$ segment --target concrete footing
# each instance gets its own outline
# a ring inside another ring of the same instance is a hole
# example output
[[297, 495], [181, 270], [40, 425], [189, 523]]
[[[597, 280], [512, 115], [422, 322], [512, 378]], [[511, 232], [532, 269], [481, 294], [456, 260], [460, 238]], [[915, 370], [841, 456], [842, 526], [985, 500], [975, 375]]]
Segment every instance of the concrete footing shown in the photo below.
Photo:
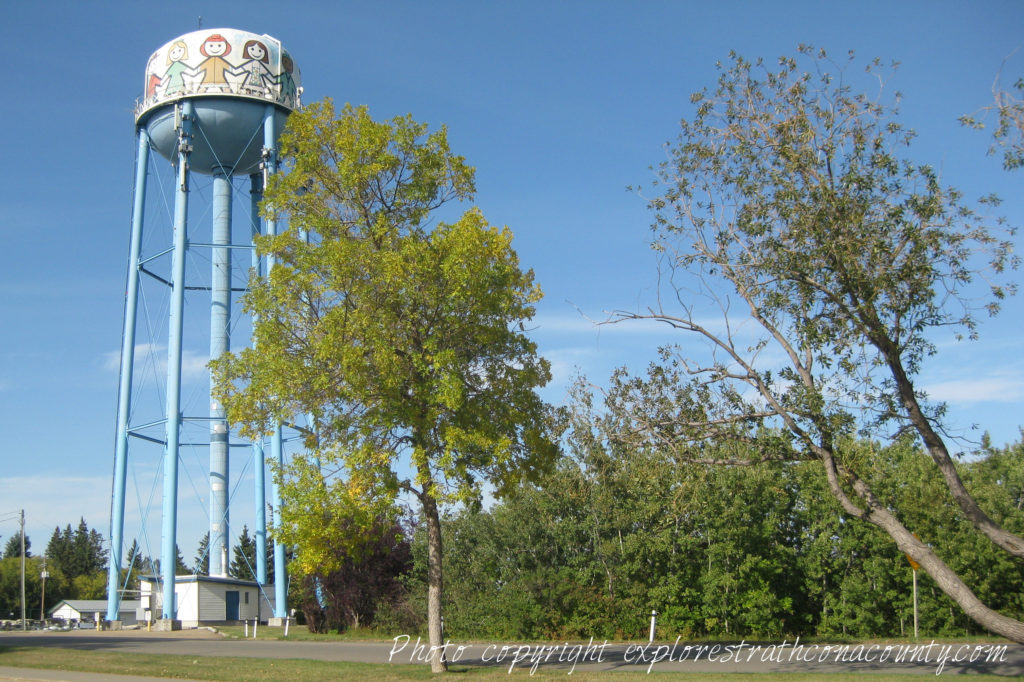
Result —
[[160, 632], [177, 631], [182, 629], [182, 624], [180, 620], [170, 619], [158, 619], [153, 623], [152, 630]]

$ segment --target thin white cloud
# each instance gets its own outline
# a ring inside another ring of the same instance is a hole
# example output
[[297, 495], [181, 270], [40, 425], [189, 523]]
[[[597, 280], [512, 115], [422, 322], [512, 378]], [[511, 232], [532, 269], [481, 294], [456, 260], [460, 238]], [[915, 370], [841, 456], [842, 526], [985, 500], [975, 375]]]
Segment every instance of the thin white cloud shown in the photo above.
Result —
[[929, 398], [933, 400], [955, 404], [969, 404], [985, 402], [1010, 403], [1024, 399], [1024, 381], [1020, 377], [1002, 376], [989, 376], [980, 378], [950, 380], [928, 384], [923, 387]]
[[[167, 345], [159, 344], [144, 343], [135, 345], [135, 364], [137, 368], [145, 363], [156, 367], [155, 371], [162, 376], [166, 374], [167, 366]], [[185, 348], [182, 352], [182, 378], [184, 382], [205, 378], [210, 356]], [[120, 367], [121, 354], [119, 350], [104, 353], [101, 359], [101, 364], [104, 369], [113, 372], [119, 371]]]
[[594, 364], [597, 353], [593, 348], [577, 347], [561, 348], [542, 354], [551, 364], [552, 383], [560, 385], [569, 383], [573, 377], [582, 370]]
[[[26, 521], [26, 534], [32, 542], [32, 553], [42, 554], [54, 528], [70, 524], [75, 528], [82, 517], [89, 525], [107, 535], [110, 515], [110, 500], [111, 480], [109, 476], [65, 476], [40, 474], [32, 476], [17, 476], [0, 478], [0, 499], [4, 500], [5, 507], [12, 509], [24, 509]], [[17, 530], [2, 531], [5, 536], [13, 535]]]
[[[0, 500], [4, 501], [2, 512], [25, 512], [26, 534], [31, 542], [31, 554], [42, 555], [55, 528], [77, 527], [80, 519], [84, 518], [89, 527], [99, 531], [109, 543], [112, 480], [110, 475], [82, 476], [33, 475], [0, 478]], [[153, 489], [152, 472], [146, 471], [128, 480], [125, 501], [124, 534], [126, 544], [137, 538], [146, 553], [158, 557], [160, 550], [161, 508], [160, 488]], [[179, 479], [178, 542], [187, 562], [191, 563], [198, 538], [208, 526], [208, 502], [206, 497], [205, 478], [199, 477], [192, 483], [184, 475]], [[231, 534], [236, 534], [243, 524], [254, 527], [254, 520], [249, 516], [252, 505], [251, 472], [247, 472], [240, 484], [236, 479], [233, 489]], [[17, 521], [0, 525], [2, 543], [17, 532]]]

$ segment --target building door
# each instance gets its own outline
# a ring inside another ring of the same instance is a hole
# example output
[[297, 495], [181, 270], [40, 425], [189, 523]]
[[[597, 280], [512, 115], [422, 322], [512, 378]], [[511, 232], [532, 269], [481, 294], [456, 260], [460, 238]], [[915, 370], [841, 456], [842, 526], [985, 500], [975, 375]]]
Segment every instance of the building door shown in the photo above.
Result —
[[226, 620], [231, 621], [235, 621], [239, 620], [239, 591], [228, 591], [225, 593], [226, 613]]

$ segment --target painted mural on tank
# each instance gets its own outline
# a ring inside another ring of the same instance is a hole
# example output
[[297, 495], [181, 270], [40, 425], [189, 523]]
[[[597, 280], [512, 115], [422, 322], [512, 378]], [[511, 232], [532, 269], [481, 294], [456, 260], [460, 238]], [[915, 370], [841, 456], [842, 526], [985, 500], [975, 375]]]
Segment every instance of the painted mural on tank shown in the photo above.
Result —
[[183, 97], [208, 96], [240, 97], [264, 100], [291, 110], [300, 107], [301, 76], [291, 57], [275, 38], [234, 29], [210, 29], [189, 33], [166, 44], [152, 54], [148, 62], [145, 79], [145, 94], [135, 110], [137, 118], [154, 108]]

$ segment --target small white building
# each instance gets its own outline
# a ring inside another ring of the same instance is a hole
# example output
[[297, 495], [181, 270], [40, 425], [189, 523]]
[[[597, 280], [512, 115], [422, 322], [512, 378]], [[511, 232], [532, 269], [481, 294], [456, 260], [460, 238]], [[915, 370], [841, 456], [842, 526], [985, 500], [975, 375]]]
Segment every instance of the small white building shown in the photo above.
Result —
[[[257, 619], [265, 621], [273, 614], [273, 599], [255, 582], [226, 577], [195, 575], [177, 575], [175, 579], [175, 620], [180, 621], [182, 627], [198, 627], [208, 625], [222, 625]], [[136, 615], [139, 622], [155, 621], [160, 619], [162, 614], [162, 591], [158, 577], [141, 577], [140, 585], [141, 591], [140, 602]]]
[[[101, 622], [106, 616], [108, 600], [63, 600], [49, 611], [50, 619], [59, 619], [69, 623], [83, 621]], [[136, 612], [140, 605], [140, 601], [132, 600], [122, 600], [120, 603], [122, 622], [128, 625], [136, 624]]]

